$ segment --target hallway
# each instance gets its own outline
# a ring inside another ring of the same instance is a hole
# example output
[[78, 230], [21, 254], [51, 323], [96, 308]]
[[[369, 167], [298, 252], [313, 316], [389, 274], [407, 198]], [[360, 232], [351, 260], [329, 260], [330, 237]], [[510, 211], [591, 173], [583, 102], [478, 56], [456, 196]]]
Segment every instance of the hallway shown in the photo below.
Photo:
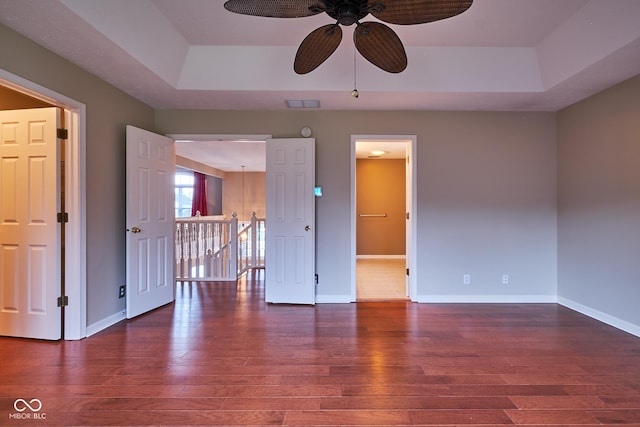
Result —
[[[555, 304], [418, 304], [407, 302], [368, 302], [311, 306], [265, 305], [261, 270], [253, 280], [242, 279], [239, 283], [178, 283], [176, 302], [130, 321], [125, 321], [82, 341], [54, 342], [0, 338], [3, 354], [0, 366], [0, 425], [306, 425], [483, 425], [591, 425], [640, 423], [640, 339]], [[12, 417], [17, 399], [38, 399], [42, 405], [38, 415], [47, 417], [31, 423]]]

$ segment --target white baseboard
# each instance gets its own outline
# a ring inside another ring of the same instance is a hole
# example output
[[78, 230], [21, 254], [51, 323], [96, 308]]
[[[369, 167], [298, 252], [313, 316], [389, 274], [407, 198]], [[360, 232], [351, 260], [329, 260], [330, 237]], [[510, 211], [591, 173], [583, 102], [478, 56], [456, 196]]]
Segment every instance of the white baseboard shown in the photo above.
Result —
[[558, 297], [558, 304], [566, 307], [592, 318], [631, 334], [640, 337], [640, 325], [636, 325], [592, 308], [562, 297]]
[[[419, 295], [411, 301], [419, 303], [558, 303], [556, 295]], [[354, 302], [349, 295], [316, 295], [316, 303], [349, 303]]]
[[420, 303], [556, 303], [558, 298], [554, 295], [418, 295], [415, 300]]
[[122, 311], [97, 322], [91, 325], [87, 326], [87, 337], [95, 334], [121, 321], [126, 319], [126, 312]]

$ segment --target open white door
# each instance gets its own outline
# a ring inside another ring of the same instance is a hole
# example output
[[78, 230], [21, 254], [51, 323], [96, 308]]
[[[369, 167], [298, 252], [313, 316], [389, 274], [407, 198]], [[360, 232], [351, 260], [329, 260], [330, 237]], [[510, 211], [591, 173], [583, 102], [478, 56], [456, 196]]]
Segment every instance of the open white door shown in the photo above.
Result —
[[302, 139], [267, 139], [266, 144], [266, 227], [265, 300], [272, 303], [315, 304], [315, 139], [310, 138]]
[[405, 253], [406, 259], [405, 259], [407, 275], [406, 276], [406, 296], [411, 298], [412, 294], [411, 283], [411, 275], [416, 273], [412, 268], [413, 246], [413, 229], [412, 225], [413, 197], [412, 198], [413, 190], [413, 166], [411, 161], [412, 157], [412, 146], [410, 142], [406, 142], [405, 172], [406, 209], [405, 236], [406, 234]]
[[127, 206], [126, 210], [127, 238], [126, 250], [127, 256], [126, 311], [127, 318], [131, 318], [173, 301], [175, 297], [174, 284], [174, 182], [175, 166], [174, 143], [172, 139], [127, 125], [127, 168]]
[[57, 217], [60, 195], [59, 189], [58, 146], [57, 134], [59, 110], [54, 107], [8, 111], [0, 111], [0, 186], [2, 193], [0, 197], [0, 335], [55, 340], [61, 338], [61, 313], [57, 303], [60, 292], [61, 275], [60, 270], [60, 228]]

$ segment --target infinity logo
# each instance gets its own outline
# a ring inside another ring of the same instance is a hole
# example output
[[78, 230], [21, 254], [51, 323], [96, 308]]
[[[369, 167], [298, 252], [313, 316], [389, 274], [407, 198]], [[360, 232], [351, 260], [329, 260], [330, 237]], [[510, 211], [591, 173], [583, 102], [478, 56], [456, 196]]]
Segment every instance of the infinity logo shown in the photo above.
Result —
[[14, 409], [19, 412], [23, 412], [29, 408], [32, 412], [39, 412], [42, 408], [42, 402], [38, 399], [33, 399], [28, 402], [24, 399], [20, 398], [14, 402]]

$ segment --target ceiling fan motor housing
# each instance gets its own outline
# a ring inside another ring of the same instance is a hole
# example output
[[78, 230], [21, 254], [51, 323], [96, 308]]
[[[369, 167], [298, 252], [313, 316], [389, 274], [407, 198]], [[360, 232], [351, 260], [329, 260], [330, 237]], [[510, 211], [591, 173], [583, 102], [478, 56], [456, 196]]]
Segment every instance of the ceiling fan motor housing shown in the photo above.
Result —
[[326, 0], [326, 13], [333, 18], [337, 20], [338, 23], [344, 26], [349, 26], [355, 24], [369, 13], [368, 8], [368, 0]]

